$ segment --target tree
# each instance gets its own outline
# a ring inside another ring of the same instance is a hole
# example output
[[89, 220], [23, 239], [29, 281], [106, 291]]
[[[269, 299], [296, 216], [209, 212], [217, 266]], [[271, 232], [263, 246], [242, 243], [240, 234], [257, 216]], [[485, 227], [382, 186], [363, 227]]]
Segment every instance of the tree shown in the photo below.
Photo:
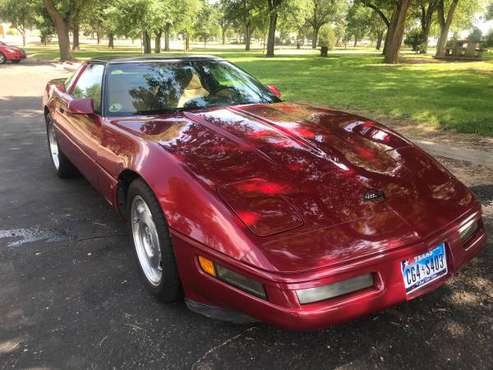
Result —
[[307, 21], [311, 26], [313, 30], [312, 43], [312, 48], [315, 49], [317, 45], [318, 34], [320, 29], [324, 24], [328, 23], [334, 13], [335, 0], [310, 0], [309, 11], [309, 16], [307, 19]]
[[486, 16], [486, 20], [490, 20], [493, 19], [493, 3], [492, 3], [487, 6]]
[[269, 17], [269, 24], [267, 40], [267, 46], [266, 57], [274, 57], [275, 40], [275, 36], [278, 14], [280, 7], [284, 2], [286, 0], [267, 0], [268, 11]]
[[418, 18], [420, 23], [421, 29], [415, 40], [416, 46], [417, 51], [424, 53], [426, 53], [427, 49], [427, 45], [431, 27], [433, 22], [433, 16], [438, 6], [440, 0], [416, 0], [416, 6], [414, 7], [414, 11]]
[[69, 0], [66, 5], [61, 2], [54, 2], [57, 0], [43, 0], [45, 7], [53, 22], [58, 38], [58, 42], [60, 54], [60, 60], [65, 61], [73, 59], [70, 47], [69, 31], [72, 14], [70, 10], [70, 5], [76, 0]]
[[367, 35], [371, 28], [372, 16], [372, 12], [368, 8], [364, 7], [357, 3], [349, 9], [346, 18], [346, 31], [345, 33], [348, 38], [353, 37], [354, 42], [353, 46], [356, 47], [358, 40], [360, 40], [366, 35]]
[[[445, 56], [445, 49], [449, 31], [454, 15], [459, 0], [450, 0], [447, 5], [445, 0], [439, 0], [437, 8], [439, 27], [440, 25], [440, 35], [437, 43], [436, 52], [436, 57], [441, 57]], [[448, 9], [446, 8], [448, 4]]]
[[385, 37], [385, 42], [383, 52], [385, 55], [385, 50], [389, 40], [390, 35], [389, 30], [391, 23], [391, 16], [393, 13], [396, 5], [395, 0], [355, 0], [355, 3], [359, 3], [373, 10], [377, 16], [381, 19], [384, 24], [386, 29], [385, 32], [386, 36]]
[[280, 18], [280, 27], [285, 29], [287, 31], [292, 31], [296, 32], [296, 47], [299, 49], [304, 43], [305, 35], [307, 32], [307, 28], [311, 26], [307, 22], [309, 15], [309, 0], [299, 0], [297, 1], [290, 1], [286, 3], [282, 10], [282, 15]]
[[0, 0], [0, 13], [5, 20], [8, 20], [12, 25], [22, 36], [24, 47], [26, 44], [26, 35], [27, 29], [32, 27], [35, 23], [35, 19], [36, 15], [35, 10], [36, 10], [34, 0]]
[[177, 11], [176, 27], [174, 27], [185, 36], [185, 49], [186, 51], [190, 50], [190, 40], [193, 35], [193, 28], [198, 14], [204, 3], [200, 0], [182, 0], [176, 4], [178, 12]]
[[245, 44], [245, 50], [249, 51], [251, 47], [251, 38], [254, 30], [255, 22], [255, 17], [256, 11], [261, 5], [259, 0], [224, 0], [225, 13], [227, 18], [233, 20], [237, 20], [238, 26], [242, 28], [244, 36]]
[[216, 8], [217, 21], [221, 30], [221, 35], [222, 45], [226, 45], [226, 33], [228, 29], [232, 24], [232, 20], [228, 16], [228, 0], [218, 0], [220, 1], [212, 5]]
[[201, 38], [204, 42], [204, 46], [205, 48], [210, 37], [217, 34], [219, 30], [218, 23], [219, 15], [215, 6], [206, 2], [199, 11], [197, 16], [197, 20], [194, 25], [194, 33]]
[[45, 46], [49, 42], [52, 36], [55, 32], [55, 28], [53, 22], [46, 9], [41, 1], [37, 1], [35, 4], [35, 14], [34, 24], [35, 28], [39, 31], [40, 35], [40, 40]]
[[404, 29], [406, 18], [407, 12], [410, 4], [410, 0], [397, 0], [394, 11], [393, 12], [388, 31], [388, 36], [386, 42], [384, 56], [384, 62], [390, 64], [394, 64], [398, 63], [399, 59], [399, 53], [404, 33]]

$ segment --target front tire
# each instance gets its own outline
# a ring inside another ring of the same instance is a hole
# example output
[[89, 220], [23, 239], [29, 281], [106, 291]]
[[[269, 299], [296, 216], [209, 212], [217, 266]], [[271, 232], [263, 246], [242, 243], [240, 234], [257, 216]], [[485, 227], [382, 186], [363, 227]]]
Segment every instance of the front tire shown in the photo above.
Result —
[[147, 287], [153, 295], [164, 302], [174, 302], [182, 297], [181, 285], [168, 227], [164, 214], [152, 191], [143, 180], [138, 179], [131, 182], [128, 192], [128, 224], [133, 243], [135, 253], [141, 273]]
[[79, 173], [76, 168], [64, 154], [60, 149], [58, 144], [58, 140], [53, 120], [49, 113], [46, 116], [46, 126], [47, 132], [48, 146], [53, 165], [56, 171], [57, 175], [61, 178], [71, 178], [77, 176]]
[[4, 54], [0, 52], [0, 64], [2, 64], [6, 63], [7, 60]]

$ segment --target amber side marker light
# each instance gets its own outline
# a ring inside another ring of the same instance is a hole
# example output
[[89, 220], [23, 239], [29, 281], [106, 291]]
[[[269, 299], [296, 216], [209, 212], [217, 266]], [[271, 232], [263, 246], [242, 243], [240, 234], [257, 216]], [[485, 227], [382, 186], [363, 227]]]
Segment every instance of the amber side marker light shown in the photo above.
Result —
[[256, 281], [238, 273], [230, 270], [202, 256], [198, 257], [200, 268], [209, 275], [217, 278], [222, 281], [253, 295], [263, 299], [268, 299], [262, 284]]
[[202, 256], [199, 256], [198, 258], [200, 266], [204, 272], [212, 276], [216, 277], [216, 273], [214, 263], [210, 260]]

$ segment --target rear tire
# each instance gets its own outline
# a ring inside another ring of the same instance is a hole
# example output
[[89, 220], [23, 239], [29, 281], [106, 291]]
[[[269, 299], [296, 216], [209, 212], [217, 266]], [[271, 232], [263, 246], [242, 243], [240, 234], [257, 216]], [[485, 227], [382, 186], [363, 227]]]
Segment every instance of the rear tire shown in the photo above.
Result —
[[46, 126], [47, 132], [48, 146], [53, 165], [56, 171], [57, 175], [61, 178], [71, 178], [80, 175], [77, 169], [64, 154], [59, 148], [57, 134], [54, 125], [54, 123], [49, 113], [45, 116], [46, 120]]
[[136, 179], [130, 185], [127, 196], [128, 225], [137, 262], [143, 279], [149, 291], [160, 300], [167, 303], [176, 301], [182, 298], [182, 290], [167, 222], [160, 206], [149, 186], [142, 179]]

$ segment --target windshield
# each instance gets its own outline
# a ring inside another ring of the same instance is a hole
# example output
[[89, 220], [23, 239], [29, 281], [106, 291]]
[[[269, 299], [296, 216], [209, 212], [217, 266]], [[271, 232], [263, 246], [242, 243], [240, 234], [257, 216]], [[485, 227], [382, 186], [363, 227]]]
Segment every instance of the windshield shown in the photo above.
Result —
[[106, 115], [119, 116], [141, 114], [155, 114], [173, 111], [206, 108], [242, 104], [265, 103], [279, 102], [280, 100], [263, 85], [248, 74], [229, 63], [221, 61], [188, 61], [176, 62], [170, 62], [134, 63], [109, 65], [107, 70], [106, 97]]

